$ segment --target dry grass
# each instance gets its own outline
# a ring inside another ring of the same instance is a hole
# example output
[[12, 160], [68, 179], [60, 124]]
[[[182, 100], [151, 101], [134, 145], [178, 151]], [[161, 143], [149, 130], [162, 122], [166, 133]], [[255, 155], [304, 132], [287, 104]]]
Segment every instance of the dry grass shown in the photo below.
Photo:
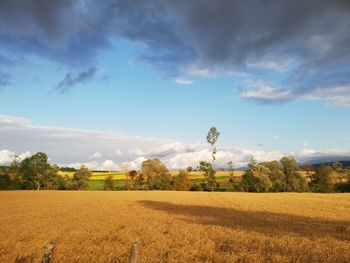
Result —
[[43, 245], [52, 239], [57, 241], [54, 258], [54, 262], [127, 262], [131, 241], [138, 240], [140, 262], [350, 262], [350, 194], [331, 194], [291, 193], [271, 194], [183, 192], [84, 192], [54, 191], [9, 191], [0, 193], [0, 225], [0, 262], [14, 262], [17, 256], [33, 256], [36, 262], [40, 262]]

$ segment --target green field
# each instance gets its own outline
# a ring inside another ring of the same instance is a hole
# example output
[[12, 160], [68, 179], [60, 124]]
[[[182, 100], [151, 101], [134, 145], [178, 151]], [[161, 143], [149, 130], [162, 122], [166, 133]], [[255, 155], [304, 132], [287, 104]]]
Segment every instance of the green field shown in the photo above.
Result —
[[[113, 187], [118, 188], [122, 188], [125, 183], [125, 179], [126, 175], [125, 172], [92, 172], [92, 176], [90, 178], [88, 182], [89, 186], [89, 190], [95, 191], [104, 190], [105, 179], [111, 175], [113, 182]], [[206, 180], [202, 172], [195, 171], [197, 172], [189, 172], [189, 176], [190, 182], [194, 184], [198, 184], [206, 182]], [[215, 176], [217, 181], [223, 186], [227, 186], [230, 176], [228, 171], [217, 171]], [[73, 177], [73, 172], [59, 172], [63, 176]], [[234, 176], [239, 178], [243, 175], [244, 171], [235, 171]], [[171, 172], [171, 176], [175, 176], [179, 173], [178, 172]]]
[[[92, 176], [90, 178], [88, 182], [89, 186], [89, 190], [104, 190], [105, 179], [109, 176], [112, 176], [113, 183], [113, 187], [119, 188], [124, 186], [125, 182], [126, 174], [125, 172], [92, 172]], [[206, 182], [202, 172], [195, 171], [193, 172], [189, 172], [189, 176], [190, 182], [195, 184], [197, 183]], [[216, 179], [221, 183], [229, 180], [229, 171], [217, 171], [216, 175]], [[64, 172], [60, 171], [60, 176], [67, 176], [71, 178], [74, 172]], [[235, 176], [240, 177], [243, 175], [243, 171], [235, 171]], [[176, 176], [179, 172], [171, 172], [171, 176]]]
[[[89, 186], [89, 190], [96, 191], [100, 190], [104, 190], [105, 179], [112, 174], [113, 187], [120, 188], [124, 186], [125, 182], [125, 178], [126, 174], [123, 172], [93, 172], [91, 177], [88, 182]], [[206, 182], [202, 172], [190, 172], [189, 175], [190, 183], [197, 184]], [[230, 178], [228, 171], [218, 171], [216, 174], [216, 180], [221, 183], [225, 184]], [[243, 175], [243, 171], [236, 171], [234, 176], [240, 177]], [[65, 172], [64, 174], [70, 177], [74, 176], [72, 172]], [[179, 172], [171, 172], [171, 176], [176, 176]]]
[[[126, 174], [125, 172], [119, 171], [116, 172], [112, 171], [114, 172], [92, 172], [92, 176], [89, 180], [105, 180], [107, 176], [112, 176], [113, 178], [111, 179], [116, 180], [125, 180]], [[189, 177], [190, 179], [201, 178], [203, 177], [203, 172], [195, 171], [193, 172], [189, 172]], [[217, 171], [216, 173], [216, 177], [229, 177], [229, 172], [227, 171]], [[65, 176], [72, 177], [74, 172], [64, 172], [60, 171], [59, 174], [63, 176]], [[235, 176], [242, 176], [244, 172], [244, 171], [235, 171]], [[174, 176], [178, 174], [178, 171], [172, 171], [170, 174]]]
[[[97, 191], [95, 190], [104, 190], [105, 181], [103, 180], [97, 180], [93, 179], [95, 180], [88, 180], [89, 190]], [[119, 188], [124, 186], [124, 180], [113, 180], [113, 187], [118, 188]]]
[[[120, 188], [124, 186], [125, 182], [126, 174], [125, 172], [118, 171], [116, 172], [92, 172], [92, 175], [88, 181], [89, 189], [94, 191], [99, 190], [104, 190], [105, 179], [109, 176], [112, 176], [113, 183], [113, 187]], [[204, 175], [203, 177], [203, 172], [195, 171], [193, 172], [189, 172], [189, 179], [192, 184], [198, 184], [206, 182]], [[228, 171], [216, 171], [216, 179], [223, 187], [227, 184], [230, 177]], [[244, 173], [244, 171], [235, 171], [233, 175], [239, 179]], [[64, 172], [60, 171], [59, 173], [64, 176], [72, 177], [74, 172]], [[178, 174], [177, 170], [170, 173], [172, 176], [176, 176]]]

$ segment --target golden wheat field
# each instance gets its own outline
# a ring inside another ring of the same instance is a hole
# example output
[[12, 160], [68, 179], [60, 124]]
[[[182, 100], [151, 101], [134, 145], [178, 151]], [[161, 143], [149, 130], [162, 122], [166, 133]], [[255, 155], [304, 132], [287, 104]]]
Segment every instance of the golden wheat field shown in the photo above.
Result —
[[34, 258], [34, 262], [40, 262], [43, 254], [42, 248], [45, 243], [51, 240], [58, 241], [54, 253], [53, 262], [128, 262], [131, 243], [137, 241], [139, 249], [139, 262], [350, 262], [350, 194], [276, 193], [265, 194], [242, 193], [179, 192], [137, 191], [111, 192], [29, 191], [2, 191], [0, 195], [1, 200], [0, 205], [0, 262], [15, 262], [16, 258]]

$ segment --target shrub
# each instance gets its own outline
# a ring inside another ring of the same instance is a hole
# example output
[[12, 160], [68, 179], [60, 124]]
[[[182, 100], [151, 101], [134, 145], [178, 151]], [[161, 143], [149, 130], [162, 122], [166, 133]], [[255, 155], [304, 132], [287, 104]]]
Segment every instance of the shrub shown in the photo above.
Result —
[[81, 166], [81, 168], [73, 174], [73, 176], [71, 182], [70, 189], [75, 190], [87, 190], [88, 188], [88, 184], [87, 182], [89, 178], [90, 178], [92, 174], [90, 170], [86, 167], [85, 166]]
[[104, 190], [113, 190], [113, 177], [112, 175], [108, 175], [105, 179], [104, 184]]
[[129, 190], [133, 190], [138, 188], [138, 186], [142, 183], [142, 179], [143, 179], [136, 170], [130, 170], [126, 175], [125, 185], [125, 189]]
[[4, 190], [11, 189], [11, 179], [8, 173], [3, 170], [0, 170], [0, 190]]
[[199, 170], [205, 173], [204, 174], [204, 175], [207, 181], [207, 186], [210, 188], [214, 188], [216, 185], [215, 173], [216, 173], [212, 164], [208, 162], [204, 161], [201, 161], [199, 164]]
[[286, 190], [286, 182], [283, 170], [283, 167], [281, 163], [277, 161], [273, 161], [269, 162], [265, 162], [261, 164], [266, 167], [268, 169], [267, 174], [267, 175], [271, 182], [271, 191], [276, 192], [281, 192]]
[[178, 175], [173, 177], [173, 189], [179, 191], [185, 191], [189, 190], [190, 186], [188, 176], [188, 172], [184, 171], [180, 171]]
[[280, 162], [283, 167], [283, 171], [286, 183], [286, 191], [290, 191], [301, 192], [308, 191], [308, 185], [307, 181], [299, 172], [299, 168], [296, 161], [294, 157], [290, 156], [286, 156], [288, 157], [283, 157], [280, 161]]
[[188, 166], [186, 169], [187, 172], [192, 172], [193, 169], [192, 166]]
[[333, 171], [332, 167], [331, 167], [327, 165], [320, 165], [316, 170], [314, 174], [311, 179], [311, 182], [312, 190], [316, 192], [323, 192], [327, 193], [332, 192], [335, 190], [335, 184], [332, 178], [332, 171]]
[[141, 169], [140, 180], [144, 180], [142, 179], [145, 178], [149, 189], [154, 190], [168, 190], [172, 189], [172, 178], [166, 166], [157, 158], [155, 159], [150, 159], [142, 162]]
[[197, 184], [193, 184], [193, 186], [192, 184], [189, 190], [192, 191], [202, 191], [203, 190], [201, 186], [202, 185]]
[[158, 175], [162, 173], [165, 173], [169, 172], [169, 171], [165, 165], [157, 158], [153, 159], [149, 159], [142, 162], [141, 167], [141, 171], [142, 173], [148, 181], [152, 176]]
[[172, 176], [168, 173], [159, 173], [161, 174], [157, 174], [151, 177], [149, 181], [148, 180], [149, 188], [152, 190], [171, 190], [172, 188]]
[[252, 192], [267, 192], [272, 188], [272, 184], [268, 176], [269, 170], [268, 168], [261, 164], [256, 164], [256, 161], [252, 158], [248, 164], [248, 168], [244, 175], [242, 177], [242, 186], [245, 191]]

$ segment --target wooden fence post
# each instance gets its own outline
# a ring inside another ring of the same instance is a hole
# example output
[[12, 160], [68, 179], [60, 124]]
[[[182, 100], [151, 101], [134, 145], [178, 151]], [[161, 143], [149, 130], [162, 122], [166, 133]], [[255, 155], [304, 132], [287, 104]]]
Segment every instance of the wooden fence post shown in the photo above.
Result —
[[134, 241], [133, 243], [132, 241], [131, 251], [129, 259], [129, 263], [137, 263], [138, 253], [138, 246], [136, 241]]
[[44, 245], [43, 252], [44, 250], [44, 255], [42, 261], [42, 263], [50, 263], [52, 259], [54, 250], [55, 247], [57, 242], [54, 240], [52, 240], [50, 241]]

